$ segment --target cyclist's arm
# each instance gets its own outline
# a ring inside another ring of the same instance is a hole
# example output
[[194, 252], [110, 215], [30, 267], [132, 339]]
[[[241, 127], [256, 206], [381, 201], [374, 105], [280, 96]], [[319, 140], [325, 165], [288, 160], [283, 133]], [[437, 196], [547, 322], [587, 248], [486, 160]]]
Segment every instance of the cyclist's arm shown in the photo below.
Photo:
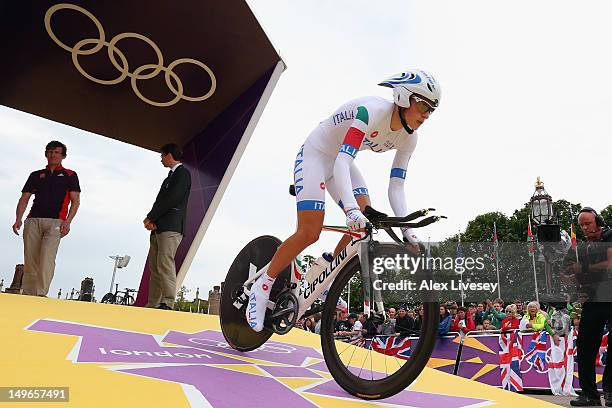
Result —
[[350, 167], [363, 141], [369, 122], [369, 115], [367, 109], [363, 106], [359, 106], [350, 127], [345, 136], [334, 164], [333, 173], [334, 178], [337, 182], [338, 195], [341, 201], [343, 209], [355, 208], [359, 208], [356, 200], [353, 194], [350, 173]]
[[402, 217], [408, 214], [405, 194], [404, 189], [404, 185], [406, 174], [406, 170], [412, 151], [407, 151], [397, 150], [393, 161], [388, 189], [388, 194], [389, 202], [394, 213], [397, 217]]

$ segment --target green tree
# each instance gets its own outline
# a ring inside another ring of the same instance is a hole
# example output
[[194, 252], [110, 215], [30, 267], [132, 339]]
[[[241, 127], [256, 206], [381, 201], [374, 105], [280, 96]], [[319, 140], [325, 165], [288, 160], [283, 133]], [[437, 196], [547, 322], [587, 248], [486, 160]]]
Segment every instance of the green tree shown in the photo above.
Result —
[[174, 306], [174, 310], [181, 311], [189, 311], [189, 307], [191, 302], [186, 301], [186, 296], [191, 290], [186, 287], [187, 286], [182, 286], [179, 290], [177, 294], [176, 299]]
[[612, 225], [612, 205], [609, 205], [603, 209], [600, 213], [600, 214], [604, 219], [605, 220], [607, 225], [609, 226]]

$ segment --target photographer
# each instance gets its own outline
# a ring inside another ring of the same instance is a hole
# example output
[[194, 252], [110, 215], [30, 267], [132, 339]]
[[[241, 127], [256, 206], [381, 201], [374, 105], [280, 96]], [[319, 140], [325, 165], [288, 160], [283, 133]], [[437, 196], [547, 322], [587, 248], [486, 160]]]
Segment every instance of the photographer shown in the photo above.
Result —
[[[581, 310], [580, 330], [578, 334], [577, 345], [579, 380], [582, 395], [569, 403], [573, 406], [600, 406], [601, 402], [595, 381], [595, 358], [598, 352], [601, 342], [605, 325], [611, 326], [612, 320], [612, 302], [605, 298], [611, 294], [601, 290], [607, 286], [608, 276], [612, 263], [612, 231], [607, 227], [603, 218], [596, 211], [589, 207], [585, 207], [579, 213], [578, 220], [580, 227], [587, 239], [586, 243], [579, 245], [577, 262], [570, 263], [565, 269], [565, 273], [574, 277], [579, 285], [579, 292], [586, 294], [587, 298]], [[606, 365], [602, 379], [605, 402], [606, 406], [612, 406], [612, 376], [610, 365]]]

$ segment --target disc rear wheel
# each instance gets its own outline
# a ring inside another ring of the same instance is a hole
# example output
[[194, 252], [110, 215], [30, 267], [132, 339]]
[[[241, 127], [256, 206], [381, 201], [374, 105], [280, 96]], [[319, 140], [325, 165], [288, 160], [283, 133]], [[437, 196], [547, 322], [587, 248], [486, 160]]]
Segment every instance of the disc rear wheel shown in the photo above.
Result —
[[[252, 330], [245, 318], [247, 303], [245, 301], [239, 309], [234, 304], [243, 292], [243, 284], [254, 274], [270, 262], [281, 242], [278, 238], [271, 236], [261, 236], [248, 243], [237, 256], [231, 266], [222, 287], [220, 307], [220, 323], [223, 335], [230, 346], [235, 349], [242, 351], [249, 351], [257, 349], [271, 337], [272, 331], [266, 328], [259, 333]], [[277, 278], [271, 290], [270, 300], [274, 301], [285, 287], [290, 279], [290, 270], [288, 266]]]

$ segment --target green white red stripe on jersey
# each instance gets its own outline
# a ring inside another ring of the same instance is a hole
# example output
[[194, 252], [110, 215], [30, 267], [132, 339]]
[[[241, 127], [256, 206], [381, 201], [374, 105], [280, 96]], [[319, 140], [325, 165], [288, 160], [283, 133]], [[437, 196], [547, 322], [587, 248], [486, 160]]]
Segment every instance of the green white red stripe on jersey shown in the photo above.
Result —
[[346, 134], [342, 144], [338, 152], [348, 154], [355, 159], [356, 155], [360, 148], [366, 133], [369, 121], [369, 115], [367, 109], [363, 106], [358, 106], [356, 116]]

